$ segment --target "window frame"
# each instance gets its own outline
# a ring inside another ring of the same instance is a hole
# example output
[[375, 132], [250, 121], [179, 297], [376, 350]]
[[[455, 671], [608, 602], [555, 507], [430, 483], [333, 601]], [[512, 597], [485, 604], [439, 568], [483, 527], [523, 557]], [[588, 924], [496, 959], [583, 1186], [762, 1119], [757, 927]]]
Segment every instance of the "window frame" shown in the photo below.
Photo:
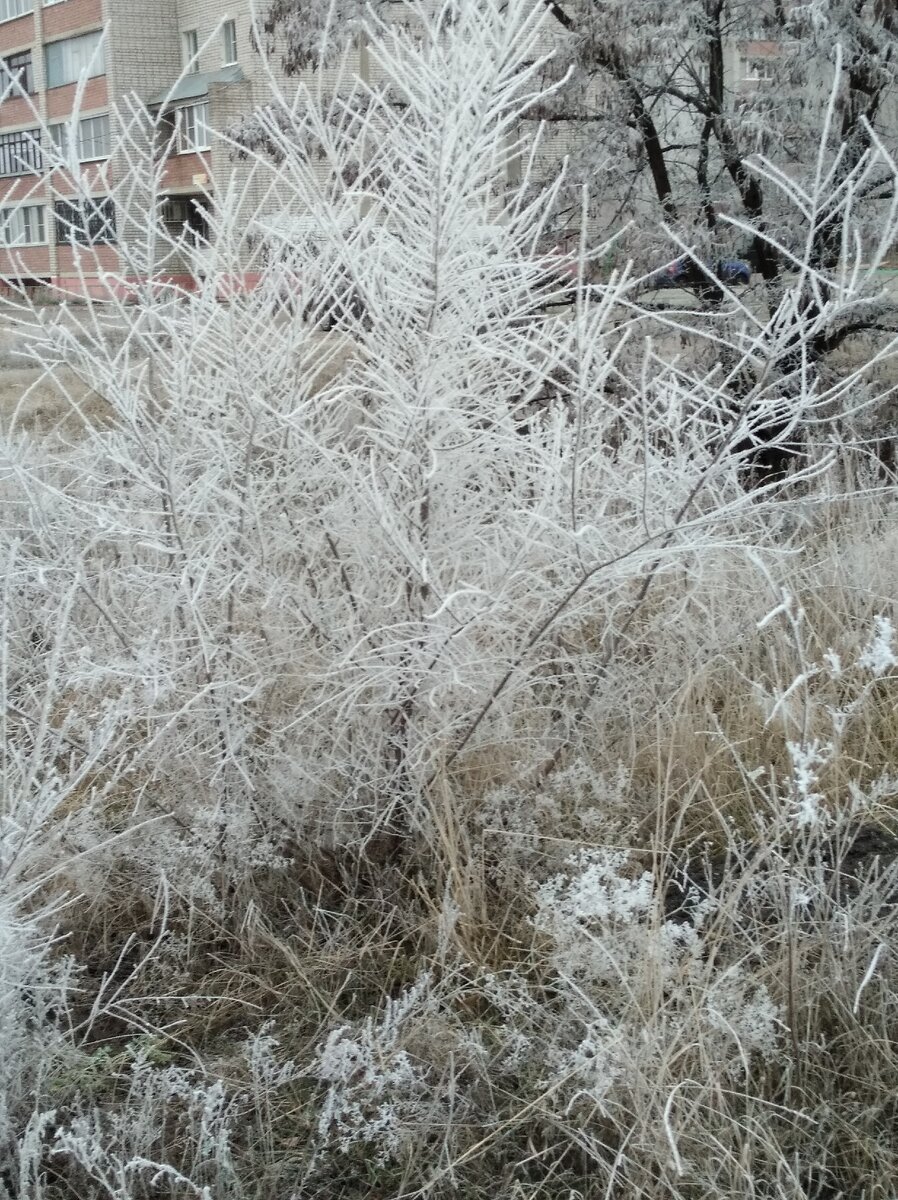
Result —
[[[239, 61], [238, 52], [237, 23], [235, 19], [228, 19], [223, 22], [222, 28], [223, 50], [223, 66], [237, 65]], [[229, 58], [229, 51], [233, 52]]]
[[199, 74], [199, 47], [198, 30], [194, 28], [182, 31], [182, 44], [183, 68], [187, 74]]
[[[110, 130], [109, 113], [105, 112], [82, 118], [79, 122], [78, 129], [78, 154], [79, 162], [101, 161], [110, 157], [111, 134]], [[93, 131], [90, 137], [91, 153], [85, 153], [85, 134], [84, 127], [89, 125], [93, 130], [97, 122], [102, 122], [101, 149], [98, 153], [96, 144], [98, 139]]]
[[[166, 143], [166, 149], [170, 155], [180, 155], [194, 153], [206, 153], [211, 150], [212, 130], [209, 124], [209, 101], [208, 99], [170, 109], [166, 115], [171, 124]], [[206, 131], [206, 137], [200, 142], [197, 138], [197, 131], [201, 129]]]
[[[42, 204], [31, 204], [27, 205], [0, 206], [0, 249], [9, 250], [48, 244], [47, 235], [46, 206]], [[36, 223], [39, 227], [38, 236], [22, 241], [8, 241], [4, 233], [17, 217], [22, 217], [23, 232], [28, 236], [25, 228], [26, 220], [30, 223], [31, 218], [25, 218], [25, 213], [39, 213]]]
[[762, 60], [756, 58], [746, 59], [746, 65], [743, 69], [742, 83], [768, 83], [773, 82], [774, 76], [772, 72], [767, 69]]
[[[77, 139], [76, 158], [79, 163], [84, 163], [107, 160], [111, 155], [111, 135], [108, 111], [90, 115], [79, 120], [76, 135]], [[68, 135], [71, 128], [69, 121], [51, 123], [48, 128], [51, 140], [60, 157], [67, 159], [71, 156]], [[103, 152], [96, 152], [96, 136], [91, 136], [92, 153], [85, 153], [85, 139], [84, 126], [91, 125], [102, 120], [105, 124], [103, 135]]]
[[775, 78], [775, 67], [780, 54], [767, 52], [761, 53], [753, 52], [746, 47], [739, 50], [739, 83], [746, 84], [763, 85], [773, 82]]
[[100, 245], [114, 245], [118, 243], [115, 201], [110, 195], [72, 199], [55, 199], [53, 206], [55, 244], [59, 246], [78, 246], [90, 248]]
[[[28, 15], [34, 11], [35, 4], [35, 0], [0, 0], [0, 24], [15, 20]], [[9, 9], [19, 5], [25, 5], [20, 10], [7, 15], [3, 15]]]
[[[77, 83], [81, 78], [82, 70], [90, 70], [87, 79], [102, 77], [106, 72], [106, 55], [103, 40], [103, 30], [99, 29], [71, 37], [61, 38], [44, 44], [45, 83], [47, 91]], [[75, 74], [66, 73], [64, 78], [52, 82], [50, 69], [51, 55], [55, 56], [59, 52], [57, 48], [78, 43], [84, 43], [89, 39], [93, 39], [93, 45], [84, 57], [84, 66]], [[101, 51], [97, 57], [98, 46]], [[93, 62], [89, 69], [87, 64]]]
[[[41, 149], [41, 127], [30, 128], [0, 133], [0, 178], [12, 178], [34, 174], [40, 174], [43, 170], [43, 157]], [[12, 148], [21, 145], [21, 152]], [[8, 146], [10, 154], [5, 153]], [[4, 161], [8, 156], [9, 162]]]
[[[208, 220], [209, 214], [205, 204], [207, 198], [204, 194], [186, 193], [166, 196], [161, 207], [159, 216], [169, 238], [195, 248], [208, 244]], [[200, 215], [204, 229], [191, 225], [191, 219], [196, 214]]]
[[[22, 95], [32, 95], [36, 92], [34, 73], [33, 50], [29, 49], [12, 53], [0, 57], [0, 72], [13, 84], [8, 98], [17, 98], [17, 87]], [[10, 66], [17, 59], [24, 61], [17, 66]], [[24, 85], [21, 79], [24, 74]], [[9, 84], [3, 84], [4, 89]]]

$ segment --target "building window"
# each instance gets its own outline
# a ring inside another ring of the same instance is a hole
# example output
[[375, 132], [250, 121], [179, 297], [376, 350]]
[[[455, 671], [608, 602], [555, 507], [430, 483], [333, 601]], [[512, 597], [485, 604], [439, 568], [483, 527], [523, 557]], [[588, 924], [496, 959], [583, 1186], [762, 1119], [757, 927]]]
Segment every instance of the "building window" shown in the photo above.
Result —
[[116, 242], [115, 205], [110, 197], [70, 201], [58, 201], [54, 204], [55, 236], [57, 244], [64, 245], [76, 243], [84, 246]]
[[0, 85], [5, 92], [8, 88], [13, 94], [30, 94], [34, 92], [34, 78], [31, 51], [24, 51], [0, 59]]
[[31, 12], [34, 6], [33, 0], [0, 0], [0, 22], [11, 20]]
[[14, 176], [40, 172], [42, 168], [42, 158], [40, 146], [40, 127], [0, 135], [0, 176]]
[[165, 115], [163, 128], [168, 127], [166, 151], [173, 154], [182, 154], [208, 150], [211, 143], [211, 130], [208, 124], [208, 101], [173, 109]]
[[[110, 130], [108, 113], [83, 119], [78, 123], [76, 155], [77, 161], [84, 162], [107, 158], [110, 152]], [[52, 141], [60, 157], [66, 159], [71, 158], [71, 126], [68, 122], [50, 125], [49, 130]]]
[[0, 244], [7, 246], [20, 246], [41, 244], [46, 242], [44, 208], [38, 204], [12, 208], [0, 208]]
[[51, 43], [45, 47], [46, 81], [47, 87], [52, 88], [75, 82], [85, 74], [89, 78], [105, 74], [105, 58], [102, 43], [102, 30], [91, 33]]
[[233, 20], [226, 20], [223, 25], [222, 29], [223, 43], [223, 65], [229, 65], [236, 64], [238, 60], [237, 39], [236, 22]]
[[740, 58], [741, 66], [742, 82], [754, 84], [772, 82], [774, 78], [774, 63], [771, 56], [752, 56], [742, 55]]
[[160, 215], [169, 236], [174, 240], [181, 240], [189, 246], [200, 247], [208, 244], [210, 232], [209, 226], [208, 197], [199, 194], [192, 195], [167, 197], [161, 207]]
[[109, 118], [107, 113], [99, 116], [82, 119], [79, 124], [78, 139], [78, 154], [81, 162], [109, 157]]
[[196, 30], [188, 30], [183, 33], [182, 40], [184, 67], [187, 72], [192, 74], [199, 72], [198, 51], [198, 34]]

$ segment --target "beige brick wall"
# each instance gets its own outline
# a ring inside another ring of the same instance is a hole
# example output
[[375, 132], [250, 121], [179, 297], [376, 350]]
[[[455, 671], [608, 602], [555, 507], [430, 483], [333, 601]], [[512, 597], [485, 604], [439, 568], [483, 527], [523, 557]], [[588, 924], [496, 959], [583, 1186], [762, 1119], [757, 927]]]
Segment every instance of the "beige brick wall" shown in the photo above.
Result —
[[[236, 23], [237, 62], [244, 76], [242, 81], [234, 83], [212, 83], [208, 93], [210, 122], [216, 130], [225, 131], [243, 115], [270, 101], [269, 69], [289, 96], [296, 86], [296, 80], [287, 78], [281, 71], [277, 53], [265, 59], [251, 42], [251, 5], [246, 0], [178, 0], [178, 26], [179, 44], [183, 49], [183, 33], [195, 29], [200, 49], [199, 67], [202, 72], [215, 72], [225, 64], [225, 46], [221, 23], [229, 19]], [[220, 192], [229, 185], [242, 196], [243, 209], [248, 213], [262, 204], [271, 212], [281, 207], [269, 194], [271, 181], [264, 171], [236, 159], [227, 143], [217, 142], [213, 149], [210, 173], [215, 187]]]
[[180, 71], [180, 56], [178, 34], [177, 0], [107, 0], [107, 17], [109, 25], [107, 61], [111, 95], [117, 99], [134, 92], [143, 100], [173, 82]]
[[[256, 56], [250, 45], [250, 5], [244, 0], [234, 3], [221, 0], [177, 0], [179, 35], [188, 30], [195, 30], [201, 50], [199, 58], [199, 70], [204, 71], [214, 71], [224, 65], [224, 43], [220, 29], [216, 30], [224, 20], [234, 19], [237, 29], [238, 61], [246, 73]], [[211, 38], [207, 46], [202, 45]]]

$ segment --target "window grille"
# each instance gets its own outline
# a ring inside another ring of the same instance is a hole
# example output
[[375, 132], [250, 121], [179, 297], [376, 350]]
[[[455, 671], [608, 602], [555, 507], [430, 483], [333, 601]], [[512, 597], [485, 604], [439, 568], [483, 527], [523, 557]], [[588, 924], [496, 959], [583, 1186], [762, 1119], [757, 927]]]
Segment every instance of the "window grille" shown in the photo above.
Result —
[[0, 135], [0, 176], [14, 176], [40, 172], [42, 168], [42, 156], [40, 146], [40, 128], [29, 129]]
[[0, 87], [12, 95], [30, 94], [34, 93], [34, 78], [31, 51], [24, 51], [0, 59]]
[[111, 197], [75, 200], [56, 201], [54, 209], [56, 243], [62, 245], [71, 244], [92, 245], [116, 242], [115, 206]]

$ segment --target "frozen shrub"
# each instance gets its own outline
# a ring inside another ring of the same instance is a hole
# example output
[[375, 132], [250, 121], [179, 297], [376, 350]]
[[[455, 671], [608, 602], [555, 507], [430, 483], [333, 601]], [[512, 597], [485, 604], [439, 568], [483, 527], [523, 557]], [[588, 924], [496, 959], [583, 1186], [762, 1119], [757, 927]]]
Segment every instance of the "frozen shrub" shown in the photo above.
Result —
[[0, 1179], [27, 1175], [45, 1122], [33, 1110], [36, 1100], [44, 1093], [49, 1076], [70, 1057], [66, 1025], [67, 1009], [78, 977], [72, 961], [59, 953], [46, 929], [53, 927], [53, 910], [31, 911], [7, 897], [0, 898], [0, 1043], [3, 1049], [0, 1058]]
[[[233, 1168], [230, 1148], [237, 1097], [229, 1097], [221, 1081], [206, 1083], [197, 1078], [196, 1073], [175, 1067], [154, 1068], [140, 1052], [134, 1060], [124, 1095], [112, 1109], [90, 1108], [56, 1130], [51, 1153], [80, 1169], [96, 1196], [108, 1196], [111, 1200], [152, 1195], [161, 1180], [176, 1187], [179, 1193], [207, 1200], [240, 1196], [241, 1190]], [[173, 1147], [181, 1148], [175, 1162], [168, 1159]]]
[[[709, 933], [716, 947], [722, 931], [712, 923], [716, 903], [709, 898], [695, 905], [690, 922], [665, 920], [652, 873], [640, 869], [626, 852], [585, 851], [569, 859], [566, 871], [537, 887], [536, 928], [550, 937], [549, 958], [559, 977], [573, 1028], [582, 1020], [590, 1032], [574, 1049], [557, 1051], [556, 1070], [562, 1075], [577, 1062], [581, 1083], [587, 1065], [611, 1086], [618, 1075], [626, 1085], [629, 1065], [649, 1074], [645, 1056], [658, 1055], [658, 1071], [675, 1044], [698, 1049], [707, 1061], [728, 1072], [746, 1070], [751, 1053], [770, 1058], [779, 1052], [781, 1013], [762, 984], [721, 949], [710, 959]], [[653, 1046], [652, 1039], [661, 1029], [664, 1035]], [[605, 1075], [602, 1062], [616, 1066]]]
[[357, 1143], [371, 1143], [383, 1159], [398, 1152], [414, 1128], [426, 1125], [428, 1114], [436, 1102], [426, 1064], [417, 1064], [400, 1042], [410, 1018], [420, 1020], [428, 1005], [431, 980], [426, 974], [395, 1000], [389, 1000], [379, 1018], [368, 1017], [356, 1031], [343, 1026], [330, 1032], [310, 1073], [327, 1088], [318, 1119], [318, 1136], [323, 1146], [333, 1141], [344, 1152]]
[[[373, 20], [367, 32], [373, 83], [354, 77], [349, 59], [272, 97], [254, 120], [264, 152], [242, 146], [241, 182], [217, 192], [200, 288], [189, 296], [160, 285], [50, 322], [31, 320], [26, 338], [33, 361], [70, 369], [104, 404], [103, 417], [70, 400], [82, 421], [78, 437], [48, 438], [22, 452], [13, 427], [6, 448], [8, 485], [30, 502], [9, 501], [8, 524], [17, 531], [23, 580], [59, 562], [73, 591], [71, 633], [55, 639], [60, 665], [71, 683], [75, 727], [87, 730], [98, 712], [113, 720], [139, 793], [133, 816], [173, 814], [157, 843], [171, 880], [208, 906], [230, 882], [279, 859], [277, 840], [358, 845], [379, 831], [428, 830], [428, 789], [467, 767], [491, 790], [581, 754], [584, 721], [614, 701], [613, 665], [641, 613], [672, 620], [678, 603], [663, 585], [686, 570], [697, 580], [738, 547], [773, 553], [766, 503], [741, 489], [736, 453], [750, 414], [779, 413], [784, 401], [776, 380], [759, 379], [734, 412], [718, 378], [721, 360], [734, 380], [762, 354], [777, 362], [795, 334], [795, 304], [748, 332], [736, 307], [707, 322], [647, 311], [627, 271], [587, 286], [588, 265], [610, 249], [585, 242], [579, 270], [571, 252], [556, 287], [558, 261], [544, 252], [559, 180], [533, 188], [540, 143], [524, 143], [520, 119], [558, 86], [541, 82], [550, 51], [543, 10], [518, 0], [510, 6], [456, 3], [393, 26]], [[148, 219], [128, 223], [116, 285], [144, 276], [158, 254], [178, 249], [157, 219], [159, 180], [145, 114], [123, 109], [114, 121], [132, 172], [117, 185], [122, 202]], [[803, 377], [786, 423], [821, 419], [852, 381]], [[826, 215], [856, 230], [855, 193], [887, 162], [874, 146]], [[27, 619], [47, 631], [60, 626], [60, 591], [39, 587]], [[846, 278], [830, 302], [831, 317], [850, 310], [862, 283]], [[244, 272], [262, 276], [257, 290], [221, 303], [229, 281]], [[814, 200], [779, 182], [787, 197], [813, 212]], [[343, 293], [333, 334], [318, 328]], [[292, 281], [297, 301], [284, 313], [283, 288]], [[546, 296], [571, 303], [546, 311]]]
[[894, 630], [891, 620], [886, 616], [880, 615], [875, 618], [876, 629], [874, 637], [857, 660], [857, 666], [871, 670], [876, 677], [881, 676], [891, 669], [898, 665], [898, 659], [893, 652]]

